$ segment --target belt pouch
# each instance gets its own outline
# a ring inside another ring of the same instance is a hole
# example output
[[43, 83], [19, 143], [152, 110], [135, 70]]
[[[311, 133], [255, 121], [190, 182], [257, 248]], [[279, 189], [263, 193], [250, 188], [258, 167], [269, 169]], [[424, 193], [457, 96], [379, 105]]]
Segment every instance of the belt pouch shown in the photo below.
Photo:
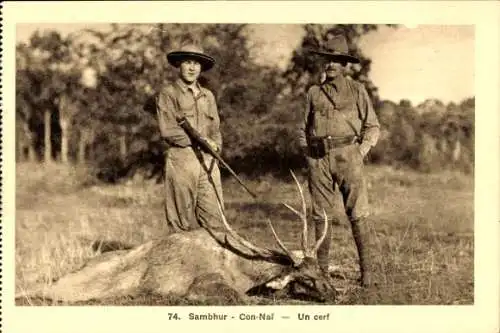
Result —
[[325, 143], [323, 138], [310, 138], [309, 143], [309, 149], [311, 157], [316, 158], [321, 158], [325, 156], [326, 154], [326, 148]]

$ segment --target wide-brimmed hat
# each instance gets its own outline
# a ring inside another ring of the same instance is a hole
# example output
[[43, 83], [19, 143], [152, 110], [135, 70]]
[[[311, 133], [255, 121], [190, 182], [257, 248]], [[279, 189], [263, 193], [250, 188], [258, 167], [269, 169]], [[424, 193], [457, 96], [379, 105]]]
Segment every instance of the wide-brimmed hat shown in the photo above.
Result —
[[324, 57], [329, 58], [334, 60], [343, 61], [354, 63], [358, 63], [361, 61], [356, 57], [350, 55], [346, 38], [342, 35], [335, 35], [327, 41], [321, 50], [311, 50], [311, 52], [318, 54]]
[[204, 71], [210, 70], [215, 64], [215, 59], [208, 55], [204, 53], [203, 49], [199, 45], [194, 43], [189, 42], [182, 44], [179, 50], [174, 51], [167, 54], [167, 59], [171, 65], [175, 67], [179, 67], [182, 60], [188, 59], [188, 58], [197, 60], [201, 65], [201, 70]]

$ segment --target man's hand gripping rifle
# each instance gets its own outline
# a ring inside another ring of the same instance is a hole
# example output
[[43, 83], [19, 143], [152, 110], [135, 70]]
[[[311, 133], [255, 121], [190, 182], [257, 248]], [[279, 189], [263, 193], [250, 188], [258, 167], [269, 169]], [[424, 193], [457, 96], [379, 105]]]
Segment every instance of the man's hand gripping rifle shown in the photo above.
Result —
[[204, 137], [195, 129], [192, 126], [185, 117], [183, 117], [177, 120], [181, 128], [183, 128], [187, 135], [195, 142], [204, 150], [210, 154], [216, 159], [228, 170], [253, 198], [257, 197], [242, 181], [226, 162], [222, 158], [220, 155]]

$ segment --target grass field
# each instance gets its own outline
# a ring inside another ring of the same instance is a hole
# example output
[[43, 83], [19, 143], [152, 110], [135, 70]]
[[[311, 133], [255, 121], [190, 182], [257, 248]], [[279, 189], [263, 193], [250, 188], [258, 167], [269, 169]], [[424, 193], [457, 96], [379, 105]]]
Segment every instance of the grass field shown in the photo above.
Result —
[[[456, 173], [446, 172], [431, 174], [422, 174], [383, 167], [367, 167], [370, 196], [378, 239], [377, 246], [380, 253], [376, 274], [381, 284], [377, 290], [363, 296], [357, 293], [344, 296], [340, 304], [474, 304], [473, 239], [474, 216], [473, 177]], [[57, 165], [48, 169], [32, 164], [17, 164], [16, 185], [16, 291], [28, 289], [36, 284], [47, 283], [79, 267], [87, 260], [95, 255], [90, 244], [97, 239], [113, 240], [133, 244], [139, 244], [167, 233], [162, 207], [162, 185], [139, 181], [116, 185], [103, 185], [90, 181], [83, 170], [70, 169]], [[228, 220], [247, 237], [261, 244], [273, 244], [268, 229], [262, 227], [267, 217], [271, 219], [281, 237], [289, 247], [299, 248], [301, 221], [291, 218], [280, 202], [285, 202], [298, 207], [300, 201], [292, 178], [287, 183], [268, 177], [246, 181], [260, 196], [256, 202], [232, 179], [227, 179], [223, 185], [228, 212]], [[347, 220], [344, 227], [335, 230], [332, 252], [332, 264], [340, 266], [347, 272], [355, 272], [357, 257]], [[185, 304], [183, 300], [149, 295], [112, 301], [114, 305], [165, 304]], [[19, 300], [18, 304], [50, 305], [46, 300], [38, 303], [28, 300]], [[280, 304], [272, 301], [255, 300], [264, 304]], [[304, 175], [299, 175], [302, 182], [306, 185]]]

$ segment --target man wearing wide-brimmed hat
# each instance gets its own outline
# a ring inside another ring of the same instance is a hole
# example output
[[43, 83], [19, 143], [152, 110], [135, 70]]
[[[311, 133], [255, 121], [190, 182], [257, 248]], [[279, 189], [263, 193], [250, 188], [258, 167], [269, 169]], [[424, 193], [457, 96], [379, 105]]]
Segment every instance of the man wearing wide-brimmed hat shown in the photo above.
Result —
[[220, 221], [220, 217], [217, 205], [217, 196], [223, 202], [220, 174], [218, 165], [213, 157], [198, 148], [178, 122], [183, 117], [207, 140], [216, 151], [221, 151], [222, 143], [222, 136], [219, 128], [220, 120], [215, 98], [211, 91], [201, 86], [198, 80], [201, 73], [209, 70], [215, 65], [215, 60], [210, 56], [204, 53], [201, 47], [196, 43], [188, 41], [183, 43], [180, 49], [167, 54], [168, 62], [180, 71], [178, 77], [174, 82], [167, 82], [161, 89], [156, 100], [156, 107], [161, 136], [167, 144], [167, 150], [165, 164], [165, 208], [167, 223], [174, 231], [189, 230], [204, 226], [217, 227]]
[[[299, 128], [299, 144], [308, 161], [308, 180], [312, 203], [312, 217], [316, 227], [316, 235], [319, 236], [324, 224], [324, 211], [328, 217], [329, 225], [327, 238], [317, 252], [320, 265], [326, 272], [328, 268], [332, 231], [331, 226], [340, 223], [341, 214], [346, 214], [350, 222], [360, 261], [361, 281], [365, 287], [373, 283], [372, 269], [375, 260], [370, 229], [367, 189], [364, 174], [364, 158], [372, 147], [377, 143], [379, 135], [379, 123], [366, 90], [362, 84], [345, 75], [348, 63], [360, 63], [359, 59], [349, 54], [348, 43], [343, 35], [334, 35], [326, 44], [324, 49], [312, 51], [318, 55], [324, 70], [324, 80], [321, 84], [312, 86], [307, 92], [306, 105]], [[338, 207], [339, 202], [344, 205]]]

